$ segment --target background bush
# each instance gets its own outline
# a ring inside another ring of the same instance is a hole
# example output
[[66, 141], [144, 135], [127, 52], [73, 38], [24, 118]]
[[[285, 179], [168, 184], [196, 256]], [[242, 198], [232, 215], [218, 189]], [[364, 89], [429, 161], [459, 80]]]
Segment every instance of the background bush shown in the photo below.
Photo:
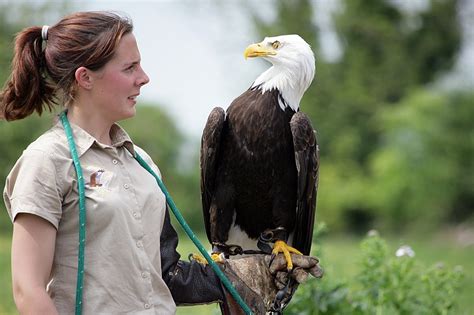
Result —
[[385, 240], [378, 236], [377, 232], [373, 231], [370, 236], [366, 237], [360, 244], [361, 256], [357, 264], [357, 274], [351, 281], [343, 282], [327, 275], [320, 280], [310, 282], [300, 287], [288, 308], [287, 313], [292, 314], [310, 315], [323, 314], [440, 314], [456, 313], [456, 299], [462, 283], [463, 271], [461, 266], [449, 267], [439, 263], [429, 266], [417, 259], [414, 252], [407, 246], [402, 247], [395, 252], [389, 249]]

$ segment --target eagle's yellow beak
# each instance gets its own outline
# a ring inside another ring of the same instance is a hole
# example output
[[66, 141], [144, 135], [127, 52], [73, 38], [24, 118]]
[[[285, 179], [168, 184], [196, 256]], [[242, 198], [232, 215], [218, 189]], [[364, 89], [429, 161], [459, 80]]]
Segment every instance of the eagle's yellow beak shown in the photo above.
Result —
[[259, 57], [266, 56], [275, 55], [277, 54], [275, 50], [271, 47], [266, 48], [263, 42], [260, 43], [252, 44], [247, 47], [244, 52], [244, 56], [246, 60], [249, 57]]

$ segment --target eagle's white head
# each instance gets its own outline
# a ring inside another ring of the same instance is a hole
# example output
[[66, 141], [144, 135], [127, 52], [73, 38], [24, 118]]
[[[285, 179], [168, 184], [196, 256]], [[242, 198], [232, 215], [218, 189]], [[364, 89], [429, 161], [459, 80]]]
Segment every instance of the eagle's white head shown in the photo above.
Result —
[[259, 86], [263, 93], [274, 89], [278, 89], [282, 95], [284, 102], [280, 101], [280, 107], [284, 110], [286, 106], [291, 107], [294, 111], [298, 110], [300, 101], [303, 95], [313, 80], [315, 73], [315, 59], [314, 54], [309, 44], [298, 35], [281, 35], [283, 36], [266, 37], [262, 42], [248, 46], [244, 53], [245, 58], [252, 57], [261, 57], [270, 62], [273, 66], [260, 75], [253, 84], [252, 87]]

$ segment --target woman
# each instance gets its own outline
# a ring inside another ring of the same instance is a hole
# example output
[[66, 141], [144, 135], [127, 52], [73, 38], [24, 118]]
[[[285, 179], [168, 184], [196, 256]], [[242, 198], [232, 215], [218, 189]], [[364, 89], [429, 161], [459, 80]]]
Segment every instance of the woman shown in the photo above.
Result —
[[[177, 236], [170, 222], [165, 200], [153, 177], [134, 160], [135, 152], [139, 153], [154, 170], [159, 171], [148, 155], [133, 143], [127, 134], [116, 122], [134, 116], [136, 100], [142, 86], [150, 81], [140, 64], [140, 55], [130, 21], [116, 14], [105, 12], [79, 12], [66, 17], [52, 27], [28, 27], [17, 35], [11, 76], [0, 96], [0, 116], [9, 121], [24, 118], [35, 112], [53, 108], [54, 104], [65, 105], [84, 175], [87, 219], [82, 309], [84, 314], [171, 314], [175, 312], [175, 303], [209, 303], [223, 300], [223, 291], [220, 283], [211, 269], [195, 262], [182, 262], [176, 250]], [[74, 312], [75, 305], [78, 250], [79, 212], [77, 178], [63, 125], [59, 122], [25, 149], [7, 179], [4, 194], [5, 203], [14, 226], [12, 245], [12, 268], [14, 299], [20, 314], [69, 314]]]

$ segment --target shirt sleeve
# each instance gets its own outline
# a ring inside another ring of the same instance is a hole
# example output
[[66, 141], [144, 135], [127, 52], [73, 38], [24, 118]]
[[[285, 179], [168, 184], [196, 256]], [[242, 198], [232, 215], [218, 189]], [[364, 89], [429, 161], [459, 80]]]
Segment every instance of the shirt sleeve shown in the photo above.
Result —
[[4, 191], [4, 200], [9, 216], [13, 222], [19, 213], [27, 213], [36, 215], [48, 221], [57, 229], [62, 215], [62, 203], [61, 190], [57, 182], [59, 177], [56, 172], [56, 168], [50, 155], [44, 151], [33, 149], [27, 149], [16, 163], [7, 178]]

